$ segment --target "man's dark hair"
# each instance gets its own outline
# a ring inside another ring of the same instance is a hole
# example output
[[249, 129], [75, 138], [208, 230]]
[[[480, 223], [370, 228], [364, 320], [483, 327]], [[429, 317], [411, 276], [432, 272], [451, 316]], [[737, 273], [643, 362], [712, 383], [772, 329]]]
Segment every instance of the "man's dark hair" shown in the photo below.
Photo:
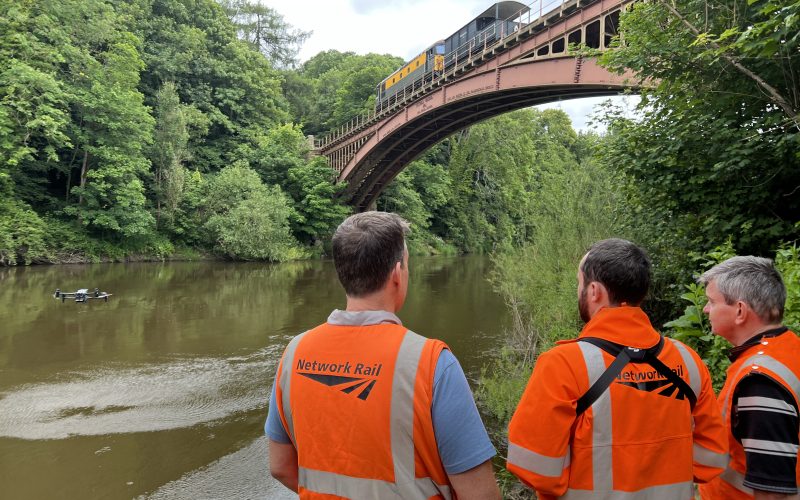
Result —
[[408, 232], [409, 224], [398, 215], [386, 212], [369, 211], [350, 216], [338, 226], [332, 240], [332, 250], [335, 267], [340, 281], [347, 295], [353, 297], [361, 297], [377, 291], [382, 288], [398, 260], [402, 265], [405, 247], [405, 236]]
[[604, 285], [608, 291], [611, 304], [619, 304], [624, 302], [630, 305], [639, 305], [644, 299], [648, 292], [651, 280], [650, 272], [651, 262], [643, 249], [631, 242], [623, 239], [612, 238], [596, 242], [589, 250], [584, 260], [581, 270], [584, 276], [584, 286], [591, 282], [598, 282]]

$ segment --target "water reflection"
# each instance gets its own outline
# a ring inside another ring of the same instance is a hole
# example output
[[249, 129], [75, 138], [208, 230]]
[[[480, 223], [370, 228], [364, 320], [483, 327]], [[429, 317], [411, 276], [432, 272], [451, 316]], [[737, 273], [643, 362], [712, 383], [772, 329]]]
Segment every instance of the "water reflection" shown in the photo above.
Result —
[[[6, 498], [130, 498], [142, 495], [155, 498], [213, 497], [218, 498], [262, 497], [283, 490], [268, 477], [262, 428], [266, 412], [267, 396], [278, 358], [292, 335], [321, 323], [332, 309], [345, 305], [332, 263], [315, 261], [277, 265], [212, 263], [125, 264], [0, 269], [0, 483]], [[476, 378], [486, 353], [497, 345], [505, 315], [503, 304], [485, 283], [488, 263], [484, 258], [412, 258], [409, 298], [401, 317], [408, 326], [422, 335], [441, 338], [449, 344], [471, 378]], [[109, 302], [64, 303], [51, 297], [55, 287], [65, 291], [96, 287], [115, 294]]]

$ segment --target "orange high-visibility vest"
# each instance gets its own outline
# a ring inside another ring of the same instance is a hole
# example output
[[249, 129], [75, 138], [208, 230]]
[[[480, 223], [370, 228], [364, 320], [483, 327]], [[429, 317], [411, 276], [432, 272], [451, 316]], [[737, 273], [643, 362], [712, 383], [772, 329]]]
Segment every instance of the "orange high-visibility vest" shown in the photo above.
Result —
[[[708, 484], [699, 486], [701, 497], [705, 500], [750, 499], [754, 498], [753, 490], [744, 485], [746, 469], [746, 457], [742, 444], [733, 436], [731, 422], [734, 402], [732, 397], [739, 382], [748, 375], [755, 373], [761, 373], [768, 376], [783, 386], [794, 398], [800, 408], [800, 340], [792, 331], [787, 331], [777, 336], [763, 338], [761, 342], [744, 351], [727, 370], [727, 378], [719, 397], [730, 448], [730, 461], [725, 471], [717, 478]], [[797, 480], [800, 485], [800, 460], [798, 460]]]
[[[576, 415], [577, 402], [604, 373], [615, 358], [598, 346], [577, 340], [564, 342], [539, 357], [528, 385], [509, 426], [508, 469], [539, 493], [539, 498], [596, 499], [693, 499], [693, 479], [704, 483], [723, 471], [727, 458], [725, 432], [707, 369], [693, 350], [673, 339], [666, 339], [657, 358], [688, 384], [697, 399], [693, 410], [688, 398], [678, 399], [679, 389], [649, 364], [629, 364], [583, 414]], [[633, 307], [602, 308], [585, 327], [580, 336], [596, 338], [639, 349], [646, 349], [657, 345], [660, 338], [641, 309]]]
[[326, 323], [293, 339], [286, 349], [279, 368], [276, 386], [276, 399], [281, 420], [297, 451], [299, 471], [299, 494], [301, 499], [450, 499], [454, 497], [438, 452], [431, 415], [434, 371], [441, 351], [447, 347], [443, 342], [424, 338], [398, 324], [344, 325]]

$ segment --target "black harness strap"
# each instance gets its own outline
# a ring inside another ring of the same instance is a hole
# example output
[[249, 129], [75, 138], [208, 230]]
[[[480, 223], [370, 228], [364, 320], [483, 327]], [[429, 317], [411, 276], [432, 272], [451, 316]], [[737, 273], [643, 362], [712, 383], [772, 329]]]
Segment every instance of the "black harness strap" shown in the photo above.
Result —
[[692, 410], [696, 403], [697, 397], [687, 382], [675, 373], [657, 357], [663, 348], [665, 341], [663, 335], [656, 345], [647, 349], [631, 348], [602, 339], [590, 337], [579, 338], [579, 341], [587, 342], [596, 346], [615, 357], [612, 363], [589, 389], [586, 393], [577, 400], [576, 415], [580, 415], [584, 412], [609, 388], [613, 381], [629, 363], [647, 363], [678, 388], [678, 399], [688, 398]]

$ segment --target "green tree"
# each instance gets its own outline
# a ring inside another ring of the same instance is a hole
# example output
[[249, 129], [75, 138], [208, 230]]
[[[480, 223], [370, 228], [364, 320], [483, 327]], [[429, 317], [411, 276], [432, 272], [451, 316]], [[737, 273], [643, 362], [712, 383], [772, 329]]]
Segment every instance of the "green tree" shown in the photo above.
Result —
[[155, 118], [156, 122], [153, 144], [150, 155], [153, 166], [154, 188], [154, 193], [156, 204], [156, 223], [161, 222], [162, 206], [168, 223], [170, 226], [183, 193], [185, 176], [183, 162], [188, 159], [188, 143], [189, 135], [185, 115], [177, 94], [174, 83], [168, 81], [156, 94]]
[[246, 260], [259, 259], [279, 261], [291, 258], [296, 247], [296, 241], [290, 233], [289, 220], [294, 214], [290, 202], [278, 186], [267, 186], [262, 183], [257, 173], [243, 164], [235, 164], [220, 171], [208, 184], [208, 192], [204, 205], [204, 211], [208, 219], [204, 227], [216, 251], [227, 257]]
[[397, 176], [381, 195], [377, 202], [378, 209], [398, 213], [411, 223], [412, 229], [409, 238], [409, 250], [420, 254], [439, 253], [452, 253], [454, 249], [446, 245], [441, 237], [445, 229], [441, 217], [450, 200], [452, 185], [445, 165], [434, 163], [438, 152], [434, 150], [419, 160], [413, 162]]
[[345, 186], [344, 184], [334, 184], [335, 178], [335, 173], [328, 165], [326, 160], [320, 156], [289, 169], [287, 173], [288, 185], [287, 190], [294, 200], [294, 208], [297, 215], [293, 220], [292, 225], [293, 233], [301, 243], [315, 244], [330, 236], [341, 221], [350, 214], [351, 209], [340, 202], [337, 197]]
[[148, 171], [150, 165], [144, 154], [144, 149], [152, 140], [153, 119], [144, 103], [144, 97], [138, 90], [139, 74], [144, 67], [135, 46], [137, 42], [131, 33], [115, 42], [96, 58], [90, 56], [79, 62], [85, 63], [86, 80], [75, 87], [75, 112], [78, 118], [77, 127], [73, 126], [74, 142], [81, 160], [79, 185], [71, 190], [78, 198], [78, 203], [67, 207], [67, 213], [76, 215], [83, 225], [99, 231], [126, 237], [149, 236], [154, 220], [145, 208], [144, 184], [141, 179]]
[[545, 171], [557, 171], [576, 159], [564, 143], [564, 136], [576, 138], [565, 114], [557, 109], [544, 112], [536, 110], [523, 110], [506, 114], [475, 126], [458, 136], [453, 146], [449, 168], [453, 184], [452, 215], [449, 219], [449, 237], [463, 250], [469, 252], [491, 251], [518, 246], [531, 237], [533, 228], [530, 219], [532, 203], [541, 184], [540, 177]]
[[330, 235], [332, 231], [351, 210], [336, 198], [345, 185], [335, 185], [336, 174], [322, 157], [310, 157], [310, 145], [298, 126], [288, 124], [273, 128], [254, 140], [256, 146], [247, 157], [251, 166], [258, 174], [265, 184], [277, 185], [292, 198], [294, 210], [292, 221], [292, 232], [303, 244], [314, 244]]
[[251, 44], [260, 52], [276, 67], [290, 67], [296, 65], [296, 57], [301, 46], [311, 34], [295, 28], [285, 22], [283, 16], [273, 9], [260, 3], [247, 0], [219, 0], [228, 15], [237, 28], [239, 36]]
[[[306, 134], [320, 135], [333, 130], [344, 123], [362, 114], [374, 110], [374, 99], [376, 86], [386, 77], [404, 63], [402, 59], [388, 55], [368, 54], [364, 56], [330, 50], [319, 54], [305, 62], [298, 71], [301, 81], [305, 79], [311, 85], [305, 85], [295, 80], [286, 85], [287, 99], [293, 103], [293, 110], [297, 113], [294, 120], [301, 123]], [[310, 107], [304, 102], [311, 102]]]
[[27, 264], [36, 259], [46, 257], [48, 253], [45, 240], [46, 226], [36, 213], [25, 204], [15, 199], [10, 178], [7, 173], [0, 172], [0, 266], [15, 265], [20, 257]]
[[[638, 188], [637, 198], [643, 202], [642, 212], [652, 212], [658, 220], [672, 222], [660, 233], [697, 252], [721, 244], [731, 235], [735, 246], [748, 253], [764, 253], [774, 248], [779, 240], [798, 236], [794, 224], [800, 209], [794, 190], [800, 183], [800, 132], [792, 115], [798, 108], [797, 83], [800, 79], [797, 31], [786, 31], [796, 24], [797, 3], [757, 1], [729, 8], [728, 4], [685, 2], [638, 3], [622, 19], [623, 45], [603, 56], [604, 63], [614, 70], [630, 69], [649, 83], [645, 88], [639, 120], [630, 120], [612, 111], [606, 118], [610, 133], [601, 150], [605, 162], [623, 169]], [[643, 224], [661, 224], [656, 219]]]
[[115, 0], [118, 9], [130, 12], [132, 28], [143, 41], [142, 57], [146, 65], [142, 75], [142, 88], [151, 103], [163, 82], [174, 82], [180, 101], [192, 106], [193, 113], [202, 115], [190, 119], [188, 152], [193, 161], [186, 166], [205, 172], [214, 172], [249, 154], [242, 148], [264, 131], [288, 120], [288, 105], [281, 93], [280, 73], [272, 67], [269, 61], [246, 41], [237, 38], [237, 29], [228, 18], [223, 7], [213, 0], [137, 0], [133, 3]]

